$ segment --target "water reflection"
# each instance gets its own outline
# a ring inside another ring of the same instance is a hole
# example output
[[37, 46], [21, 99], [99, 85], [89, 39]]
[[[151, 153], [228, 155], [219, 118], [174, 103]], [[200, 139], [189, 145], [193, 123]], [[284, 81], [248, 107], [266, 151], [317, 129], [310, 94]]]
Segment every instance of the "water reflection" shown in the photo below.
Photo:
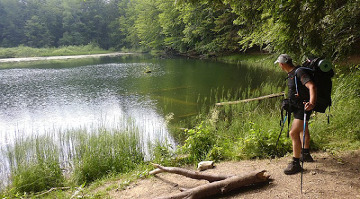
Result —
[[[146, 136], [160, 131], [162, 135], [150, 137], [151, 138], [157, 138], [168, 137], [167, 139], [172, 140], [166, 135], [166, 125], [154, 108], [154, 102], [145, 96], [140, 95], [130, 90], [129, 83], [134, 85], [134, 82], [129, 82], [129, 79], [137, 79], [144, 75], [142, 71], [143, 64], [129, 63], [112, 63], [110, 64], [83, 66], [75, 68], [62, 68], [58, 69], [50, 68], [22, 69], [15, 69], [1, 70], [0, 77], [0, 140], [2, 144], [12, 139], [16, 132], [21, 132], [24, 136], [36, 133], [41, 134], [47, 131], [55, 130], [57, 131], [78, 128], [85, 128], [91, 131], [100, 127], [111, 128], [121, 128], [122, 122], [126, 122], [128, 117], [137, 123]], [[151, 121], [154, 125], [148, 125], [147, 122], [138, 122], [140, 121]]]
[[47, 134], [54, 134], [53, 138], [59, 137], [55, 134], [75, 130], [85, 130], [90, 133], [95, 132], [99, 129], [115, 129], [117, 132], [131, 128], [136, 129], [140, 132], [140, 142], [145, 157], [149, 157], [149, 144], [157, 142], [169, 144], [175, 146], [175, 142], [168, 132], [167, 124], [164, 118], [156, 107], [156, 102], [145, 93], [138, 90], [143, 85], [138, 80], [144, 78], [150, 78], [143, 73], [144, 66], [150, 66], [159, 71], [151, 76], [163, 76], [164, 72], [158, 69], [156, 65], [140, 63], [107, 63], [103, 64], [88, 65], [75, 67], [55, 67], [50, 65], [45, 67], [22, 68], [6, 69], [0, 70], [0, 151], [0, 178], [7, 178], [10, 166], [4, 152], [8, 146], [13, 145], [16, 139], [37, 136]]

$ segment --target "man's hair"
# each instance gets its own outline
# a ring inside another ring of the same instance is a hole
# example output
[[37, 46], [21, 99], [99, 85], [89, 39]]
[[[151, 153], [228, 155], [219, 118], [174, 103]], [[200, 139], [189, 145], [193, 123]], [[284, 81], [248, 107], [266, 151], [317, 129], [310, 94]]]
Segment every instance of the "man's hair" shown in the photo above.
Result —
[[285, 54], [281, 54], [281, 56], [280, 54], [278, 58], [274, 63], [274, 64], [279, 63], [285, 63], [291, 65], [293, 65], [292, 60], [292, 59], [289, 55]]

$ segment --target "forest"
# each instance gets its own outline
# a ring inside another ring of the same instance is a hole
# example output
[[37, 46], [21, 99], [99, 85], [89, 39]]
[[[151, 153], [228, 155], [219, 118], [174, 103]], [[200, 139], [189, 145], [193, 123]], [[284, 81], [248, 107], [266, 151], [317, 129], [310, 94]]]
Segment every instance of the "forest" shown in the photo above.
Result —
[[360, 50], [360, 2], [356, 0], [333, 0], [321, 1], [309, 0], [303, 1], [295, 0], [130, 0], [0, 0], [0, 48], [27, 46], [36, 48], [94, 44], [104, 49], [154, 51], [176, 54], [212, 56], [222, 54], [245, 52], [285, 52], [298, 57], [311, 54], [321, 56], [325, 56], [333, 60], [337, 60], [356, 53]]

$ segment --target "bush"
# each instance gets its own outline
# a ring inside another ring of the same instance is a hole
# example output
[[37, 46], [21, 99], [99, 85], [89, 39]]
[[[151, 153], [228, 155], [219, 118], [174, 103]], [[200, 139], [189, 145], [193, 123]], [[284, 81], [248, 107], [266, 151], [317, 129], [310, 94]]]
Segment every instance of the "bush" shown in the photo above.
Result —
[[216, 142], [216, 136], [215, 134], [209, 125], [205, 125], [202, 121], [199, 125], [192, 129], [188, 129], [184, 132], [186, 132], [187, 139], [186, 139], [184, 144], [181, 148], [182, 152], [187, 153], [189, 154], [189, 158], [190, 162], [194, 163], [205, 160], [205, 159], [210, 151], [213, 147]]
[[170, 144], [167, 144], [165, 141], [165, 144], [161, 143], [158, 140], [154, 146], [151, 146], [151, 149], [148, 151], [152, 151], [152, 161], [155, 163], [160, 164], [164, 166], [172, 165], [173, 163], [173, 161], [172, 161], [175, 155]]
[[285, 137], [286, 132], [283, 132], [278, 141], [278, 145], [276, 145], [279, 136], [279, 132], [273, 130], [265, 131], [260, 128], [254, 123], [250, 122], [251, 126], [250, 131], [246, 134], [244, 138], [240, 138], [238, 143], [237, 143], [240, 148], [240, 153], [242, 157], [246, 159], [251, 158], [264, 158], [272, 156], [282, 156], [291, 150], [291, 140]]

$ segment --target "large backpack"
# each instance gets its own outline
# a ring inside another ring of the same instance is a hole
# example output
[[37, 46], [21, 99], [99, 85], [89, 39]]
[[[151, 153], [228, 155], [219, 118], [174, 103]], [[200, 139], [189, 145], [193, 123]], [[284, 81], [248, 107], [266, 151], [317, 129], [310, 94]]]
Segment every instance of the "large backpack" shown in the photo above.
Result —
[[[334, 76], [334, 72], [331, 66], [331, 62], [327, 61], [326, 59], [320, 58], [315, 58], [311, 60], [310, 61], [309, 59], [305, 62], [303, 64], [300, 68], [308, 70], [317, 88], [317, 99], [315, 108], [313, 110], [318, 112], [325, 113], [326, 109], [332, 105], [331, 95], [332, 87], [332, 82], [331, 78]], [[296, 70], [295, 72], [295, 82], [297, 82], [296, 77], [297, 79]], [[296, 92], [298, 93], [298, 89]]]
[[[296, 92], [298, 96], [299, 93], [297, 83], [297, 72], [299, 68], [304, 69], [308, 71], [317, 88], [317, 98], [316, 105], [313, 110], [318, 112], [325, 113], [326, 109], [332, 105], [331, 95], [332, 87], [332, 82], [331, 78], [334, 76], [334, 72], [331, 66], [331, 62], [321, 58], [315, 58], [313, 59], [309, 59], [305, 62], [304, 62], [302, 66], [296, 69], [294, 79], [296, 87]], [[289, 130], [291, 117], [292, 107], [293, 106], [290, 99], [284, 99], [281, 105], [281, 118], [280, 122], [281, 130], [277, 140], [275, 148], [277, 154], [277, 146], [282, 132], [285, 125], [286, 120], [288, 120], [288, 130], [287, 137], [289, 137]], [[286, 111], [285, 117], [284, 119], [283, 112]], [[328, 124], [329, 122], [329, 114], [328, 116]]]

